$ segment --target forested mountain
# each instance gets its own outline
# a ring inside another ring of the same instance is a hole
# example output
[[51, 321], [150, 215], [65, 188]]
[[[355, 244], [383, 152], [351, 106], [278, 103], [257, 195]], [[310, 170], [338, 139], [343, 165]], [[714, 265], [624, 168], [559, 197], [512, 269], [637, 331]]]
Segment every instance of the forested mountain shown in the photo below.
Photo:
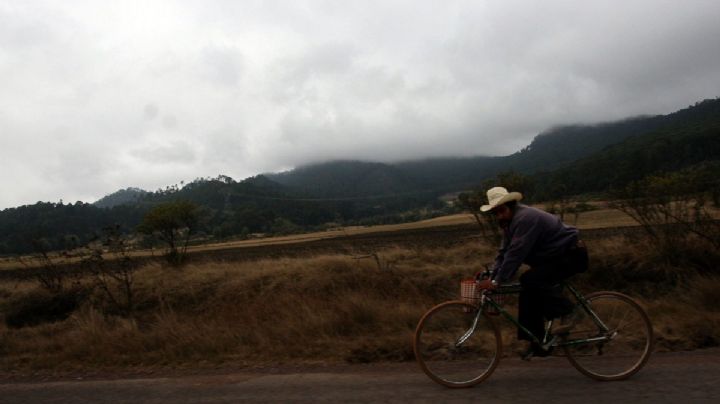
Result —
[[651, 131], [662, 126], [667, 119], [666, 115], [652, 117], [637, 117], [615, 122], [592, 125], [573, 125], [556, 127], [540, 134], [524, 149], [511, 155], [502, 157], [485, 157], [430, 159], [397, 163], [397, 167], [409, 175], [424, 179], [425, 183], [432, 188], [450, 191], [475, 186], [483, 179], [492, 177], [501, 172], [514, 171], [525, 174], [557, 168], [594, 153], [605, 147], [622, 141], [630, 137]]
[[531, 177], [536, 199], [555, 198], [564, 194], [602, 193], [648, 175], [681, 169], [707, 161], [720, 160], [718, 145], [720, 138], [720, 98], [705, 100], [668, 115], [634, 117], [618, 121], [588, 125], [569, 125], [556, 127], [540, 134], [525, 148], [511, 155], [501, 157], [441, 158], [410, 161], [389, 164], [352, 161], [338, 161], [301, 167], [285, 173], [267, 175], [272, 179], [298, 192], [321, 197], [394, 196], [412, 196], [420, 203], [425, 203], [442, 194], [475, 187], [500, 173], [512, 171]]
[[427, 185], [421, 176], [417, 176], [402, 169], [390, 164], [356, 161], [337, 161], [300, 167], [291, 171], [277, 174], [269, 174], [267, 178], [292, 188], [299, 189], [317, 197], [352, 197], [375, 196], [413, 192], [426, 189]]
[[[121, 204], [106, 208], [80, 202], [75, 204], [51, 203], [40, 203], [0, 211], [0, 254], [26, 253], [42, 249], [59, 249], [74, 245], [82, 245], [102, 234], [104, 227], [119, 225], [122, 232], [132, 233], [150, 208], [164, 202], [179, 200], [191, 201], [201, 208], [203, 220], [201, 230], [219, 237], [254, 232], [297, 230], [302, 226], [334, 220], [336, 208], [305, 202], [286, 202], [298, 196], [285, 193], [282, 186], [259, 176], [238, 183], [225, 175], [211, 179], [198, 179], [182, 187], [169, 187], [163, 191], [139, 193], [134, 202]], [[295, 227], [289, 228], [288, 223], [295, 223]]]
[[138, 201], [149, 192], [134, 187], [130, 187], [105, 196], [92, 204], [102, 208], [109, 208], [120, 205], [136, 203]]
[[414, 220], [428, 214], [447, 213], [449, 208], [437, 198], [446, 193], [471, 189], [503, 172], [513, 171], [524, 175], [533, 188], [525, 191], [536, 200], [586, 193], [603, 193], [649, 175], [688, 169], [702, 170], [704, 178], [720, 178], [720, 139], [720, 99], [704, 101], [669, 115], [633, 118], [611, 123], [559, 127], [538, 135], [529, 146], [514, 154], [502, 157], [447, 158], [389, 163], [338, 161], [300, 167], [288, 172], [255, 176], [238, 182], [226, 176], [196, 180], [181, 187], [174, 186], [151, 193], [128, 187], [91, 204], [40, 203], [0, 211], [0, 254], [26, 253], [38, 248], [58, 249], [71, 244], [82, 244], [95, 237], [107, 226], [118, 224], [123, 232], [133, 233], [146, 211], [163, 202], [182, 200], [194, 202], [202, 210], [201, 233], [207, 238], [221, 239], [256, 233], [287, 233], [346, 224], [372, 224]]
[[[621, 187], [650, 175], [657, 175], [697, 166], [704, 170], [717, 165], [704, 163], [720, 162], [720, 99], [704, 101], [693, 106], [664, 117], [664, 124], [651, 131], [634, 136], [557, 170], [538, 173], [533, 178], [536, 189], [543, 190], [536, 196], [541, 199], [559, 197], [558, 192], [569, 194], [578, 194], [590, 192], [602, 192]], [[720, 179], [720, 172], [716, 172], [716, 177]]]
[[614, 122], [603, 123], [592, 125], [571, 125], [558, 127], [540, 134], [524, 149], [503, 159], [502, 164], [505, 168], [521, 172], [533, 172], [541, 170], [547, 171], [558, 168], [599, 151], [606, 147], [623, 141], [629, 138], [653, 131], [665, 125], [672, 120], [671, 116], [636, 117]]
[[665, 116], [636, 117], [614, 122], [591, 125], [576, 125], [560, 126], [539, 134], [526, 148], [509, 156], [499, 157], [482, 156], [465, 158], [434, 158], [388, 164], [346, 161], [311, 165], [268, 177], [283, 184], [315, 193], [338, 196], [365, 195], [421, 191], [450, 192], [477, 185], [483, 179], [491, 177], [500, 172], [513, 171], [526, 174], [558, 168], [629, 138], [653, 131], [676, 120], [677, 113]]
[[122, 205], [111, 208], [99, 208], [90, 204], [79, 202], [72, 204], [40, 202], [36, 204], [7, 209], [0, 211], [0, 254], [25, 253], [36, 251], [46, 251], [84, 245], [101, 233], [103, 228], [117, 224], [123, 225], [123, 231], [130, 232], [139, 223], [144, 213], [139, 207], [132, 205]]

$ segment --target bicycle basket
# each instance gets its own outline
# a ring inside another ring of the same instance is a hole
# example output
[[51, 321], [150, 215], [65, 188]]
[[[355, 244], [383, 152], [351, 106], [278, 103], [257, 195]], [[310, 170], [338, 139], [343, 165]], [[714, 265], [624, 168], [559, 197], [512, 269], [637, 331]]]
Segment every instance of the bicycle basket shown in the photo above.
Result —
[[[502, 306], [505, 302], [505, 300], [506, 296], [503, 294], [491, 293], [487, 296], [491, 298], [493, 302], [497, 304], [498, 306]], [[499, 309], [495, 308], [495, 307], [488, 304], [488, 305], [485, 306], [485, 312], [490, 315], [499, 315], [500, 313]]]
[[461, 300], [465, 302], [473, 305], [478, 306], [481, 300], [481, 290], [477, 287], [477, 283], [475, 279], [469, 278], [461, 281], [460, 296]]

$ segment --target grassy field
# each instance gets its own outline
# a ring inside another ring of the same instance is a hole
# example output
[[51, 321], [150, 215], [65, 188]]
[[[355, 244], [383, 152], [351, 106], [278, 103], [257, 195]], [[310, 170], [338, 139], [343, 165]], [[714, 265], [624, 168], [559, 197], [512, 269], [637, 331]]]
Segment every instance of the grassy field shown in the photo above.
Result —
[[[476, 223], [475, 218], [470, 214], [455, 214], [414, 222], [389, 225], [367, 226], [351, 226], [325, 231], [274, 237], [261, 238], [214, 243], [192, 246], [188, 248], [188, 253], [206, 252], [233, 249], [303, 243], [362, 235], [368, 235], [392, 232], [401, 233], [413, 230], [449, 226], [472, 225]], [[630, 217], [618, 210], [607, 208], [604, 203], [598, 203], [598, 209], [593, 211], [585, 212], [577, 216], [567, 214], [566, 222], [581, 229], [602, 229], [637, 225]], [[0, 258], [0, 270], [18, 268], [20, 264], [16, 258]], [[163, 253], [160, 251], [140, 250], [131, 252], [132, 257], [151, 257]], [[37, 261], [26, 260], [24, 266], [32, 267], [38, 265]]]
[[[309, 252], [302, 256], [229, 261], [222, 259], [197, 260], [182, 268], [167, 267], [158, 262], [143, 263], [134, 273], [132, 313], [122, 313], [113, 300], [122, 300], [118, 284], [109, 279], [105, 290], [95, 277], [89, 275], [67, 278], [63, 292], [50, 293], [33, 280], [6, 279], [0, 283], [0, 369], [7, 373], [90, 371], [104, 369], [209, 368], [220, 366], [253, 366], [270, 363], [403, 361], [412, 359], [410, 340], [415, 326], [422, 313], [436, 303], [457, 297], [459, 281], [481, 269], [494, 257], [496, 246], [479, 239], [451, 239], [439, 232], [436, 239], [418, 244], [411, 238], [375, 249], [372, 254]], [[615, 235], [587, 240], [591, 255], [591, 269], [573, 282], [584, 292], [606, 289], [622, 291], [638, 299], [649, 312], [656, 331], [659, 350], [693, 349], [720, 345], [720, 273], [715, 268], [720, 261], [719, 252], [700, 249], [689, 251], [680, 263], [670, 263], [635, 235]], [[344, 229], [336, 232], [367, 232], [369, 239], [386, 232], [408, 233], [424, 226], [450, 226], [475, 220], [469, 215], [455, 215], [411, 224], [370, 228]], [[624, 226], [628, 220], [609, 211], [599, 210], [582, 214], [576, 224], [585, 229]], [[334, 237], [335, 231], [270, 240], [254, 240], [247, 243], [274, 243], [275, 248], [311, 237]], [[506, 354], [511, 354], [515, 343], [512, 329], [504, 328]], [[48, 316], [48, 308], [56, 308], [62, 315]], [[227, 245], [209, 247], [221, 252]]]
[[[443, 226], [452, 226], [474, 224], [476, 219], [470, 214], [463, 213], [445, 216], [414, 222], [388, 225], [368, 226], [350, 226], [327, 231], [260, 239], [245, 240], [191, 247], [191, 251], [209, 250], [218, 249], [292, 243], [311, 241], [347, 236], [387, 232], [399, 232]], [[577, 217], [569, 214], [566, 218], [567, 223], [574, 225], [581, 229], [591, 229], [633, 226], [637, 223], [624, 213], [615, 209], [607, 208], [602, 202], [597, 210], [581, 213]]]

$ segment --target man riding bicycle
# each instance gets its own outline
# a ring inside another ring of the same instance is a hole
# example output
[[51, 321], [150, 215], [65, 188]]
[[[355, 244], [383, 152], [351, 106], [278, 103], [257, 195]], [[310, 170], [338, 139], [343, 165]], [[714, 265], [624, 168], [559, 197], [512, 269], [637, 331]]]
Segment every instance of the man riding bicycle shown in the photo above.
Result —
[[[493, 212], [503, 232], [503, 240], [494, 264], [491, 278], [481, 282], [479, 287], [493, 289], [513, 278], [523, 262], [531, 267], [519, 277], [522, 288], [519, 297], [518, 322], [537, 337], [544, 334], [544, 320], [562, 317], [566, 321], [552, 331], [556, 334], [566, 333], [573, 327], [573, 319], [569, 319], [574, 305], [556, 288], [559, 282], [587, 269], [588, 263], [588, 255], [575, 227], [565, 225], [558, 217], [539, 209], [520, 204], [523, 195], [518, 192], [508, 192], [504, 187], [494, 187], [487, 191], [488, 204], [481, 207], [481, 212]], [[529, 341], [522, 357], [527, 360], [534, 356], [547, 356], [551, 353], [534, 342], [531, 337], [519, 329], [517, 339]]]

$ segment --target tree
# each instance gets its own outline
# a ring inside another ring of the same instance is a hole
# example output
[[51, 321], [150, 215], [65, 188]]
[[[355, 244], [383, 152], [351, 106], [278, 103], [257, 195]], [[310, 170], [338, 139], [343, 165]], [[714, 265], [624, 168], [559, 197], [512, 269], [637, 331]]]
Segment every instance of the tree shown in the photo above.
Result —
[[187, 247], [191, 236], [197, 229], [199, 221], [200, 215], [198, 206], [191, 202], [185, 201], [175, 201], [161, 204], [154, 207], [146, 214], [138, 227], [138, 231], [144, 234], [156, 236], [167, 244], [168, 249], [165, 256], [170, 264], [174, 265], [178, 265], [182, 264], [186, 257]]
[[460, 193], [457, 198], [459, 204], [473, 215], [478, 225], [481, 232], [481, 237], [494, 245], [499, 244], [501, 237], [497, 224], [493, 215], [485, 214], [481, 214], [480, 207], [487, 203], [485, 192], [480, 190], [476, 190], [474, 191]]
[[720, 222], [716, 219], [708, 208], [708, 186], [702, 170], [684, 170], [677, 172], [655, 176], [650, 176], [640, 181], [633, 182], [625, 188], [616, 192], [617, 199], [611, 206], [625, 213], [639, 223], [646, 234], [653, 241], [648, 245], [656, 250], [673, 265], [680, 265], [690, 249], [706, 247], [709, 253], [720, 251]]
[[[116, 225], [105, 228], [102, 243], [93, 243], [88, 246], [89, 255], [85, 258], [81, 262], [93, 276], [95, 286], [100, 289], [108, 302], [113, 312], [128, 316], [133, 314], [135, 303], [134, 274], [138, 263], [132, 259], [128, 249], [127, 240], [120, 232], [120, 227]], [[108, 252], [109, 260], [103, 258], [104, 249]]]
[[512, 170], [498, 173], [495, 180], [489, 180], [484, 183], [485, 189], [489, 189], [494, 186], [500, 186], [504, 187], [510, 191], [521, 192], [523, 195], [524, 201], [527, 202], [531, 199], [534, 189], [533, 183], [531, 178], [520, 173], [519, 173]]

